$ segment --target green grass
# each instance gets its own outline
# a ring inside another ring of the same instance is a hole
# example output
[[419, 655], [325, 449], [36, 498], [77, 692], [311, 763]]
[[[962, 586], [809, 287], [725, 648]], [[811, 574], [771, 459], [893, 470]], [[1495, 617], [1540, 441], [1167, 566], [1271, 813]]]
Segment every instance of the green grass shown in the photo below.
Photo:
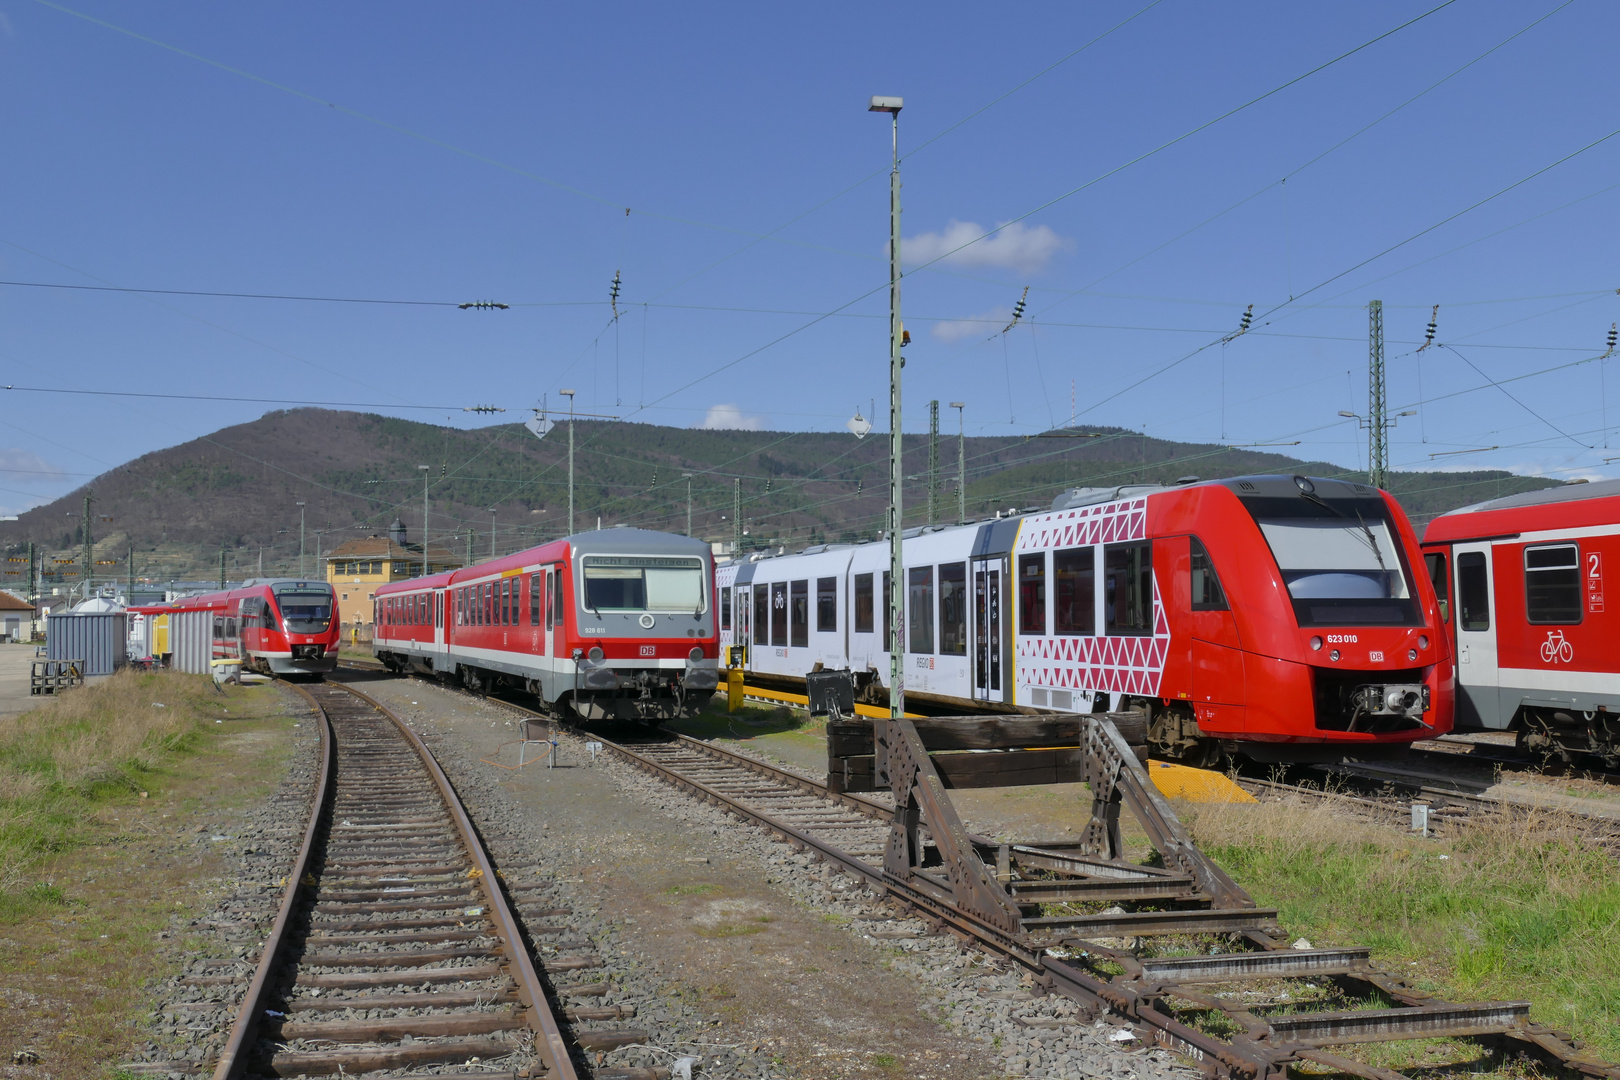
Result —
[[1620, 1061], [1620, 868], [1613, 857], [1587, 840], [1577, 821], [1544, 814], [1531, 821], [1520, 815], [1473, 825], [1442, 841], [1350, 821], [1327, 807], [1263, 805], [1184, 808], [1200, 845], [1263, 905], [1278, 907], [1282, 926], [1318, 946], [1367, 944], [1378, 964], [1451, 1001], [1530, 1000], [1533, 1020], [1572, 1032], [1600, 1056]]
[[225, 716], [233, 697], [216, 692], [204, 678], [166, 673], [139, 673], [127, 670], [104, 681], [74, 690], [25, 713], [0, 719], [0, 921], [13, 921], [43, 906], [66, 902], [53, 885], [26, 882], [41, 860], [73, 848], [107, 827], [96, 815], [121, 800], [137, 799], [171, 760], [196, 748], [203, 724]]

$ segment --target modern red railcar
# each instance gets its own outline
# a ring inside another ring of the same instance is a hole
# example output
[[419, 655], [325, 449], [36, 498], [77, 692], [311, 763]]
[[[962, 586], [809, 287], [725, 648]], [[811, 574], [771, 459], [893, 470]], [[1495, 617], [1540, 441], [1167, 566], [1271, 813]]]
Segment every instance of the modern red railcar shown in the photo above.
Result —
[[[1418, 543], [1404, 514], [1388, 495], [1363, 485], [1299, 476], [1256, 476], [1182, 485], [1074, 489], [1057, 497], [1050, 510], [968, 525], [908, 531], [904, 543], [904, 665], [907, 699], [943, 707], [1073, 710], [1140, 709], [1150, 714], [1149, 742], [1162, 757], [1208, 763], [1224, 750], [1271, 762], [1399, 755], [1411, 741], [1450, 730], [1454, 678], [1435, 595], [1420, 567]], [[750, 558], [721, 568], [723, 643], [746, 645], [748, 670], [794, 679], [815, 668], [848, 668], [871, 698], [887, 685], [888, 548], [884, 544], [818, 546], [795, 555]]]
[[216, 661], [240, 660], [244, 669], [279, 675], [321, 675], [336, 668], [340, 636], [332, 587], [324, 581], [290, 580], [248, 581], [236, 589], [181, 597], [163, 604], [140, 609], [150, 617], [169, 616], [169, 664], [180, 671], [208, 672]]
[[1467, 731], [1515, 731], [1521, 749], [1571, 758], [1579, 753], [1596, 756], [1609, 768], [1620, 768], [1620, 602], [1614, 612], [1607, 609], [1604, 580], [1608, 569], [1620, 569], [1620, 480], [1571, 484], [1484, 502], [1439, 516], [1426, 529], [1423, 545], [1430, 578], [1441, 598], [1458, 664], [1456, 729]]
[[374, 654], [391, 669], [423, 671], [458, 679], [472, 690], [511, 687], [533, 693], [548, 709], [567, 710], [584, 719], [624, 718], [653, 722], [689, 713], [706, 702], [718, 686], [718, 643], [713, 606], [713, 560], [708, 544], [686, 537], [626, 527], [579, 534], [468, 568], [381, 586], [374, 595]]

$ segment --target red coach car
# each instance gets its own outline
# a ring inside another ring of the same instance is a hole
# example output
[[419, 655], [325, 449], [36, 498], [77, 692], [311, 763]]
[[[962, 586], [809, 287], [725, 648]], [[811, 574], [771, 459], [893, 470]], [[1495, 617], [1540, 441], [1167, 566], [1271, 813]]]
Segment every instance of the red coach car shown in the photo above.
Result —
[[160, 605], [136, 609], [151, 618], [168, 616], [169, 664], [177, 670], [208, 673], [216, 661], [240, 660], [244, 669], [279, 675], [321, 675], [336, 668], [340, 634], [332, 587], [324, 581], [292, 580], [248, 581], [237, 589], [182, 597]]
[[1436, 517], [1427, 528], [1423, 544], [1430, 577], [1443, 600], [1457, 660], [1458, 685], [1456, 727], [1460, 730], [1515, 731], [1521, 749], [1571, 758], [1574, 754], [1594, 754], [1610, 769], [1620, 767], [1620, 613], [1606, 610], [1605, 571], [1620, 568], [1620, 480], [1559, 486], [1485, 502]]
[[468, 568], [382, 586], [374, 594], [374, 653], [392, 670], [416, 670], [454, 677], [475, 691], [507, 686], [532, 693], [551, 709], [569, 709], [583, 719], [625, 718], [654, 723], [701, 708], [718, 686], [718, 645], [713, 607], [713, 560], [708, 544], [687, 537], [629, 528], [617, 528], [580, 534]]

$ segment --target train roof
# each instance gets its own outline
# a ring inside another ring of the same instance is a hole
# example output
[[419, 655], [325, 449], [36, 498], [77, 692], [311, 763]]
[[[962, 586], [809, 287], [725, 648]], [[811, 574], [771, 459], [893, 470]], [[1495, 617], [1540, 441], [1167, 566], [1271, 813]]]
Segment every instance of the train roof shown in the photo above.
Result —
[[1430, 522], [1424, 534], [1424, 543], [1450, 542], [1508, 536], [1532, 530], [1576, 528], [1613, 524], [1620, 519], [1620, 480], [1605, 480], [1587, 483], [1578, 482], [1487, 500], [1440, 515]]
[[713, 553], [706, 542], [681, 535], [627, 527], [615, 527], [580, 533], [462, 568], [385, 584], [377, 588], [373, 595], [382, 596], [431, 588], [456, 586], [468, 582], [485, 580], [494, 575], [541, 563], [551, 563], [562, 558], [565, 544], [577, 555], [608, 554], [666, 554], [709, 557]]

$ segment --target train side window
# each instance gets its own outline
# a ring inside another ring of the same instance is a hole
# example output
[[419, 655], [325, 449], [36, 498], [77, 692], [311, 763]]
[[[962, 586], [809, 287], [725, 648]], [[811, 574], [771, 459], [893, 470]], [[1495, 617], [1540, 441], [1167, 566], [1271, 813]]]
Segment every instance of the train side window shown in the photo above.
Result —
[[884, 651], [889, 651], [889, 644], [893, 637], [892, 615], [893, 609], [890, 571], [884, 571], [882, 576], [883, 644]]
[[770, 645], [770, 609], [769, 586], [762, 583], [753, 585], [754, 621], [754, 630], [757, 643], [764, 645]]
[[853, 629], [855, 633], [872, 633], [874, 628], [874, 604], [873, 573], [855, 575], [853, 584], [854, 594]]
[[542, 576], [538, 571], [530, 575], [530, 625], [537, 628], [540, 624], [542, 595]]
[[1147, 542], [1108, 545], [1105, 549], [1105, 582], [1104, 602], [1106, 629], [1112, 635], [1151, 634], [1153, 626], [1151, 544]]
[[1205, 547], [1197, 537], [1190, 537], [1190, 583], [1191, 611], [1223, 611], [1230, 609], [1212, 561]]
[[1533, 624], [1577, 624], [1582, 621], [1583, 601], [1580, 571], [1581, 562], [1578, 545], [1572, 543], [1524, 548], [1525, 593], [1528, 621]]
[[949, 563], [939, 565], [939, 652], [943, 655], [967, 656], [967, 575], [965, 563]]
[[817, 579], [817, 604], [816, 631], [821, 632], [837, 632], [837, 591], [838, 579], [834, 577], [822, 577]]
[[1019, 634], [1042, 635], [1046, 633], [1046, 558], [1044, 553], [1021, 555], [1019, 559]]
[[770, 603], [771, 645], [776, 646], [785, 646], [789, 645], [788, 634], [788, 585], [785, 581], [770, 584]]
[[720, 593], [720, 627], [723, 631], [732, 629], [731, 615], [732, 607], [732, 597], [730, 588], [721, 588]]
[[544, 577], [545, 585], [544, 607], [545, 613], [545, 629], [550, 630], [554, 629], [553, 611], [555, 602], [554, 596], [555, 580], [554, 574], [551, 570], [547, 570]]
[[563, 595], [565, 576], [562, 566], [556, 568], [553, 596], [554, 606], [554, 616], [556, 625], [560, 627], [564, 624], [564, 604]]
[[908, 590], [908, 652], [920, 654], [932, 654], [934, 650], [933, 579], [935, 569], [931, 566], [909, 568], [907, 572]]
[[1053, 557], [1055, 633], [1059, 635], [1095, 635], [1095, 554], [1092, 546], [1054, 552]]
[[1436, 595], [1442, 622], [1450, 622], [1448, 579], [1446, 568], [1446, 558], [1444, 554], [1436, 552], [1423, 555], [1427, 570]]
[[1485, 555], [1479, 551], [1457, 554], [1456, 561], [1458, 610], [1460, 628], [1465, 631], [1474, 632], [1488, 631], [1491, 625], [1490, 618], [1488, 581]]
[[790, 630], [790, 642], [793, 647], [807, 647], [809, 643], [809, 584], [808, 579], [790, 582], [789, 626]]

